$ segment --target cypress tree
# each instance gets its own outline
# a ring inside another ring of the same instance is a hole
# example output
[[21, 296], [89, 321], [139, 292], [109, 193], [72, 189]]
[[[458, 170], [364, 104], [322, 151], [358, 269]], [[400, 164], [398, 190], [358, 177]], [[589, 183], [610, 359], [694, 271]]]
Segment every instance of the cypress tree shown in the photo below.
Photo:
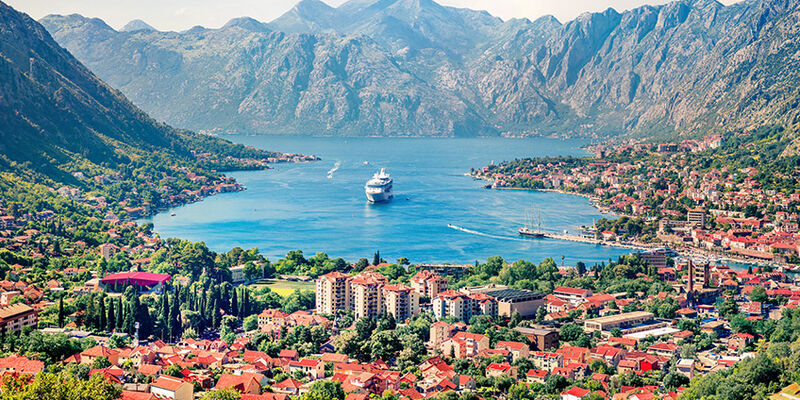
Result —
[[173, 339], [179, 338], [181, 334], [181, 328], [180, 305], [180, 301], [177, 295], [176, 295], [172, 303], [170, 314], [170, 320], [172, 324], [171, 335]]
[[232, 290], [232, 291], [230, 307], [231, 312], [235, 315], [239, 317], [241, 317], [241, 315], [240, 310], [238, 306], [237, 295], [237, 289]]
[[218, 302], [215, 298], [212, 304], [213, 304], [212, 315], [212, 320], [211, 320], [213, 328], [218, 328], [220, 327], [221, 319], [221, 315], [220, 310], [218, 306]]
[[170, 318], [170, 302], [168, 294], [166, 292], [161, 294], [161, 309], [159, 310], [159, 314], [158, 319], [160, 331], [160, 337], [164, 340], [168, 340], [171, 333], [172, 328]]
[[107, 318], [105, 303], [105, 295], [100, 295], [99, 307], [97, 325], [97, 330], [105, 330], [107, 326], [106, 316]]
[[107, 322], [107, 330], [110, 332], [114, 331], [114, 330], [116, 326], [116, 315], [114, 307], [115, 307], [115, 300], [112, 298], [110, 298], [108, 311]]
[[117, 299], [117, 308], [116, 327], [117, 329], [121, 329], [123, 328], [124, 318], [124, 309], [122, 299], [121, 297]]
[[84, 324], [91, 329], [96, 328], [95, 321], [94, 300], [94, 296], [90, 296], [85, 313], [85, 319]]
[[58, 314], [58, 325], [63, 328], [65, 320], [65, 313], [63, 299], [64, 299], [64, 295], [62, 294], [59, 301]]

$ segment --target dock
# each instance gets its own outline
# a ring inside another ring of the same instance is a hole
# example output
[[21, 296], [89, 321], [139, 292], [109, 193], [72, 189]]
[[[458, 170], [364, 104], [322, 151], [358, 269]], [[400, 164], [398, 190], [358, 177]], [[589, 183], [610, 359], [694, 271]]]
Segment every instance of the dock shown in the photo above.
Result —
[[577, 235], [553, 233], [545, 233], [544, 235], [546, 238], [590, 244], [599, 245], [622, 248], [641, 250], [649, 250], [648, 247], [626, 243], [612, 242]]

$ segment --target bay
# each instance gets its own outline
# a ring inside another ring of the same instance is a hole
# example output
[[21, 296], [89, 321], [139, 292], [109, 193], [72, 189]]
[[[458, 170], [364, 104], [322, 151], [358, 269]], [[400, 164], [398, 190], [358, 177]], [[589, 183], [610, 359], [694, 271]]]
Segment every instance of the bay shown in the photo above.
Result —
[[[510, 138], [445, 139], [431, 138], [346, 138], [279, 136], [225, 136], [234, 141], [270, 150], [318, 155], [323, 161], [303, 164], [277, 164], [273, 170], [228, 173], [247, 187], [247, 191], [217, 195], [151, 217], [156, 232], [163, 238], [174, 237], [204, 242], [214, 251], [226, 251], [234, 247], [257, 248], [272, 260], [280, 258], [290, 250], [301, 249], [308, 256], [321, 252], [353, 262], [362, 257], [370, 258], [379, 249], [383, 258], [391, 261], [406, 256], [413, 262], [471, 263], [497, 255], [509, 260], [524, 259], [535, 262], [551, 256], [560, 264], [571, 265], [578, 261], [590, 263], [604, 261], [631, 252], [625, 249], [546, 239], [527, 239], [518, 237], [516, 231], [524, 222], [526, 210], [533, 208], [540, 210], [543, 227], [552, 232], [576, 232], [581, 225], [587, 225], [604, 216], [583, 197], [551, 192], [483, 189], [486, 183], [464, 176], [470, 169], [509, 159], [534, 156], [583, 155], [582, 141], [539, 138], [514, 139]], [[385, 204], [367, 205], [364, 193], [364, 183], [383, 166], [394, 178], [395, 200]], [[465, 230], [450, 229], [449, 223]]]

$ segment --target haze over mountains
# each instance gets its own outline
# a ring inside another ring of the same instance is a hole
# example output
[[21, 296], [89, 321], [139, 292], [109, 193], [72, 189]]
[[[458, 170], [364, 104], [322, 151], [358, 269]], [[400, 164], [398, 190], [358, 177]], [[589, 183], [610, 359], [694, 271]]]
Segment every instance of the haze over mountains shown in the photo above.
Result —
[[798, 125], [800, 94], [800, 0], [748, 0], [727, 7], [713, 0], [684, 0], [660, 6], [648, 6], [621, 13], [611, 10], [582, 16], [563, 25], [553, 18], [503, 21], [484, 12], [442, 6], [431, 0], [352, 0], [335, 9], [318, 0], [303, 0], [292, 10], [269, 24], [246, 18], [234, 19], [220, 29], [195, 28], [182, 32], [160, 32], [137, 20], [118, 32], [100, 20], [74, 15], [45, 17], [41, 21], [57, 41], [102, 78], [156, 118], [184, 128], [222, 132], [349, 135], [404, 135], [467, 136], [509, 134], [699, 134], [764, 124]]

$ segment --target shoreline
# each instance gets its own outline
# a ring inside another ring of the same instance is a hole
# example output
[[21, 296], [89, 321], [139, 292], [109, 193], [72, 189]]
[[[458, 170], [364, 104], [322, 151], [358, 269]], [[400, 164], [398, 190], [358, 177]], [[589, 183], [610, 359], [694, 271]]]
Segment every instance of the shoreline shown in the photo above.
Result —
[[[761, 267], [764, 263], [791, 273], [789, 268], [800, 267], [796, 265], [775, 262], [770, 260], [753, 259], [742, 257], [724, 252], [717, 252], [709, 251], [691, 246], [687, 248], [673, 249], [682, 257], [711, 257], [718, 258], [722, 261], [731, 262]], [[491, 185], [484, 186], [486, 189], [497, 190], [522, 190], [527, 191], [550, 192], [569, 195], [578, 196], [588, 199], [591, 205], [601, 213], [612, 215], [618, 218], [625, 216], [631, 218], [635, 218], [628, 215], [616, 213], [598, 205], [600, 199], [594, 196], [583, 193], [572, 192], [561, 189], [553, 189], [543, 188], [539, 189], [531, 188], [523, 188], [510, 186], [494, 187], [494, 180], [488, 177], [476, 175], [468, 172], [465, 175], [477, 180], [491, 182]], [[609, 242], [597, 239], [578, 240], [579, 236], [572, 235], [546, 234], [547, 237], [555, 240], [576, 241], [591, 244], [596, 240], [598, 245], [621, 248], [644, 250], [668, 246], [666, 244], [650, 243], [641, 243], [635, 242], [629, 245], [616, 242]]]

